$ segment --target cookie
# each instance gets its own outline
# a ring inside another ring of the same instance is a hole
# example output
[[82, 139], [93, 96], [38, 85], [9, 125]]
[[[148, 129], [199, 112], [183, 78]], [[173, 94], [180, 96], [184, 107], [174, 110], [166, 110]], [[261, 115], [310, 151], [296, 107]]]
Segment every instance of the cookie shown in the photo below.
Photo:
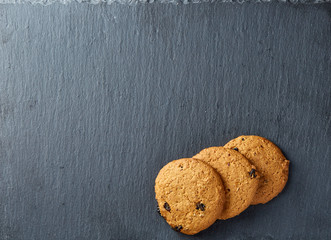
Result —
[[221, 147], [211, 147], [203, 150], [192, 158], [201, 160], [207, 163], [217, 170], [223, 180], [226, 199], [223, 212], [219, 216], [219, 218], [224, 220], [236, 216], [249, 207], [254, 197], [258, 187], [259, 181], [259, 175], [254, 166], [242, 155], [237, 151]]
[[222, 181], [218, 173], [210, 166], [201, 161], [189, 158], [172, 161], [161, 169], [155, 181], [155, 193], [159, 208], [159, 212], [173, 229], [184, 234], [193, 235], [207, 228], [215, 222], [222, 211], [225, 200], [225, 195]]
[[251, 136], [240, 136], [228, 142], [224, 147], [228, 148], [235, 149], [245, 156], [250, 162], [256, 166], [258, 171], [261, 173], [260, 184], [253, 201], [252, 205], [260, 204], [260, 203], [264, 204], [271, 200], [279, 194], [283, 189], [288, 179], [289, 167], [289, 162], [282, 153], [280, 149], [274, 144], [268, 140], [262, 137], [250, 135]]

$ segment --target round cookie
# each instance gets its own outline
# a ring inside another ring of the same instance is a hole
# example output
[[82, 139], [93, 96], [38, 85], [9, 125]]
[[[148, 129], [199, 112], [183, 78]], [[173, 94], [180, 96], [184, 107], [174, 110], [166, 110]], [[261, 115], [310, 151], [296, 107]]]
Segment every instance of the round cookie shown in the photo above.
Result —
[[226, 200], [223, 211], [219, 217], [219, 218], [224, 220], [236, 216], [249, 207], [254, 197], [259, 184], [259, 176], [253, 165], [242, 155], [236, 151], [222, 147], [211, 147], [203, 150], [192, 158], [201, 160], [209, 164], [214, 168], [215, 168], [220, 175], [224, 183]]
[[207, 228], [215, 222], [222, 211], [225, 200], [225, 195], [222, 181], [218, 173], [210, 166], [201, 161], [189, 158], [172, 161], [161, 169], [155, 181], [155, 191], [160, 213], [174, 230], [178, 231], [185, 234], [192, 235], [197, 233]]
[[260, 184], [253, 201], [251, 204], [254, 205], [262, 203], [263, 204], [269, 201], [278, 195], [283, 189], [288, 179], [289, 167], [289, 162], [282, 153], [280, 149], [274, 144], [268, 140], [262, 137], [250, 135], [251, 136], [240, 136], [228, 142], [224, 147], [228, 148], [235, 149], [245, 156], [251, 162], [256, 166], [258, 171], [261, 173]]

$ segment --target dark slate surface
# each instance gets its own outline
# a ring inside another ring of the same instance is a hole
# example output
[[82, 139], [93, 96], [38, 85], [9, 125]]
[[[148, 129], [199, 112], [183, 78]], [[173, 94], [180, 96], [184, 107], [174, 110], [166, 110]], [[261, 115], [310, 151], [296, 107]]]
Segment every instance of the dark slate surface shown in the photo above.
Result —
[[[331, 5], [249, 4], [213, 4], [180, 5], [152, 4], [135, 6], [74, 4], [66, 5], [55, 4], [47, 7], [27, 5], [0, 5], [0, 190], [0, 240], [56, 239], [84, 240], [125, 239], [264, 239], [331, 239], [330, 175], [331, 114]], [[289, 182], [281, 195], [268, 204], [251, 207], [239, 216], [227, 221], [219, 221], [208, 230], [192, 237], [173, 232], [157, 213], [154, 198], [154, 180], [160, 168], [171, 160], [183, 157], [189, 157], [208, 146], [221, 145], [241, 134], [256, 134], [267, 137], [279, 145], [291, 162]]]

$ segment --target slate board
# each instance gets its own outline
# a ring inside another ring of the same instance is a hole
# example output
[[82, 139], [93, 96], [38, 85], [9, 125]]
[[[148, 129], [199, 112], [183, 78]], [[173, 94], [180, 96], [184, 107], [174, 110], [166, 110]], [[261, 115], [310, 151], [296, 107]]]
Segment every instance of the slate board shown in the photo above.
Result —
[[[140, 4], [136, 6], [72, 4], [68, 5], [54, 4], [47, 7], [27, 5], [0, 5], [0, 191], [0, 240], [54, 239], [64, 240], [145, 239], [331, 239], [330, 173], [331, 117], [331, 5], [253, 4], [229, 4], [209, 3], [196, 5]], [[289, 182], [281, 195], [268, 204], [251, 207], [239, 216], [230, 220], [217, 222], [210, 229], [191, 237], [174, 232], [156, 212], [154, 197], [154, 180], [161, 167], [173, 159], [189, 157], [208, 146], [221, 145], [241, 134], [258, 134], [277, 143], [291, 162]]]

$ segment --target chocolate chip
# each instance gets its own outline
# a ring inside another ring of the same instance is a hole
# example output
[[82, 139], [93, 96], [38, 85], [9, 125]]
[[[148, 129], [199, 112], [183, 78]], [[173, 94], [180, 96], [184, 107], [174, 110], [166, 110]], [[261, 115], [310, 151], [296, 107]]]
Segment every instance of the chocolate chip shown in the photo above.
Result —
[[233, 150], [238, 151], [240, 150], [236, 147], [234, 148], [233, 149]]
[[228, 192], [230, 192], [230, 189], [227, 189]]
[[205, 205], [202, 203], [197, 203], [196, 205], [196, 209], [199, 210], [204, 211], [205, 209]]
[[161, 215], [159, 206], [157, 206], [157, 211], [159, 215]]
[[166, 201], [164, 204], [164, 208], [168, 211], [170, 212], [171, 209], [168, 203]]
[[255, 178], [256, 176], [255, 172], [257, 171], [254, 169], [252, 169], [249, 173], [249, 174], [251, 178]]
[[183, 227], [181, 225], [173, 227], [173, 230], [177, 231], [175, 232], [180, 232], [181, 231]]
[[242, 138], [242, 142], [243, 141], [246, 139]]

